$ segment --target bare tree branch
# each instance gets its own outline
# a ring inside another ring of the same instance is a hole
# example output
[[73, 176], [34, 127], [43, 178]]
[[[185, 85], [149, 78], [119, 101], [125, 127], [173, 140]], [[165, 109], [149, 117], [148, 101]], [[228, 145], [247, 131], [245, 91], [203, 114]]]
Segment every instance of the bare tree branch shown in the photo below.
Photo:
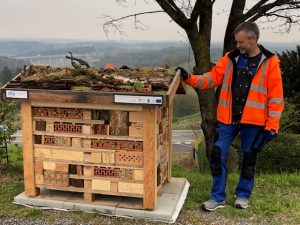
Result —
[[151, 11], [133, 14], [122, 17], [115, 19], [108, 15], [103, 15], [103, 16], [107, 21], [102, 26], [105, 33], [106, 37], [108, 37], [109, 31], [113, 29], [114, 33], [118, 32], [119, 33], [121, 37], [125, 35], [125, 32], [121, 30], [122, 25], [123, 24], [119, 22], [127, 18], [134, 17], [134, 21], [135, 29], [138, 29], [143, 30], [149, 27], [141, 22], [137, 17], [141, 15], [147, 14], [160, 13], [166, 13], [162, 10], [158, 10], [156, 11]]
[[286, 10], [284, 9], [286, 8], [278, 8], [276, 7], [279, 7], [287, 5], [291, 7], [293, 7], [293, 9], [299, 9], [300, 7], [300, 3], [299, 1], [287, 0], [277, 0], [268, 4], [264, 4], [269, 1], [267, 0], [264, 0], [260, 1], [254, 6], [246, 13], [243, 15], [243, 19], [244, 21], [249, 20], [254, 21], [259, 18], [268, 14], [268, 11], [275, 8], [277, 8], [277, 9], [277, 12]]
[[187, 27], [188, 22], [187, 18], [184, 14], [178, 7], [174, 2], [173, 0], [156, 0], [156, 1], [161, 7], [170, 17], [171, 18], [180, 26], [184, 29]]

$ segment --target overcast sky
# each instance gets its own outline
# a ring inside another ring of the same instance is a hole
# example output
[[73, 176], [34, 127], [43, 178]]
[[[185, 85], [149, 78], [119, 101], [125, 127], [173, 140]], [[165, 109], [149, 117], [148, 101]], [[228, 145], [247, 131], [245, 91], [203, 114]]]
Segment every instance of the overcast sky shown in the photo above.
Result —
[[[141, 0], [128, 0], [129, 4], [125, 7], [117, 5], [114, 0], [0, 0], [0, 38], [53, 38], [76, 39], [107, 40], [101, 25], [105, 20], [101, 17], [106, 13], [116, 18], [130, 14], [146, 11], [161, 10], [157, 3], [152, 0], [147, 0], [148, 4]], [[151, 40], [155, 41], [162, 40], [174, 40], [185, 41], [186, 37], [184, 31], [177, 25], [173, 22], [171, 22], [169, 17], [162, 13], [157, 14], [145, 15], [138, 18], [144, 23], [149, 26], [149, 30], [134, 30], [133, 17], [123, 21], [123, 28], [127, 35], [122, 38], [125, 40]], [[227, 13], [222, 13], [223, 10], [228, 11], [232, 1], [217, 0], [214, 7], [214, 11], [212, 37], [212, 41], [222, 41], [226, 24]], [[266, 29], [261, 30], [261, 41], [278, 42], [293, 42], [300, 43], [300, 27], [294, 29], [288, 34], [282, 35], [274, 33], [270, 30]], [[108, 37], [112, 40], [118, 40], [122, 39], [119, 34], [112, 34]]]

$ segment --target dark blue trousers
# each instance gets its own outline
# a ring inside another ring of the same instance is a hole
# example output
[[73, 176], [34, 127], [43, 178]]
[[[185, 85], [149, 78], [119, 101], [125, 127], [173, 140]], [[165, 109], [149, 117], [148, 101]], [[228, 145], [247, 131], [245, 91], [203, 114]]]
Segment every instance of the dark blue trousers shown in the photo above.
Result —
[[[229, 149], [232, 142], [239, 132], [241, 137], [241, 145], [242, 155], [244, 159], [245, 154], [253, 153], [256, 154], [257, 149], [253, 149], [253, 145], [257, 140], [258, 136], [263, 133], [264, 127], [260, 126], [241, 124], [232, 124], [228, 125], [219, 122], [216, 132], [216, 136], [215, 140], [214, 145], [220, 149], [221, 153], [221, 175], [213, 176], [213, 182], [211, 194], [211, 198], [217, 202], [225, 200], [226, 196], [226, 192], [225, 191], [228, 172], [226, 163]], [[246, 178], [241, 174], [238, 184], [236, 188], [236, 193], [237, 197], [242, 198], [248, 199], [252, 192], [254, 184], [254, 176], [250, 179]]]

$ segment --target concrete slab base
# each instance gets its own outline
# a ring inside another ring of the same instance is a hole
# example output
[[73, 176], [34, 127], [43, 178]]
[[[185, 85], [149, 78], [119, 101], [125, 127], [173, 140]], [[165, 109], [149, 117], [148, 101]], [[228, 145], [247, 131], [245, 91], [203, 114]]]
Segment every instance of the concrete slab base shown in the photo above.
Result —
[[27, 206], [60, 210], [73, 210], [91, 213], [97, 213], [111, 216], [128, 217], [133, 217], [165, 222], [174, 223], [177, 218], [186, 198], [188, 190], [190, 185], [185, 178], [171, 178], [171, 182], [164, 185], [158, 197], [156, 210], [142, 210], [142, 199], [120, 197], [118, 196], [111, 196], [103, 195], [99, 196], [91, 203], [85, 203], [83, 200], [82, 193], [68, 192], [50, 190], [46, 189], [42, 189], [39, 196], [33, 197], [27, 197], [24, 192], [14, 198], [14, 203]]

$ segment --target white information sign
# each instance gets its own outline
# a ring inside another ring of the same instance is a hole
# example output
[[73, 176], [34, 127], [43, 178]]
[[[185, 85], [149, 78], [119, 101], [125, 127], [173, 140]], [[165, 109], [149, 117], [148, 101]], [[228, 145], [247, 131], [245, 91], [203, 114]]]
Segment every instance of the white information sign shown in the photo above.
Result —
[[115, 94], [114, 97], [114, 101], [115, 103], [132, 104], [140, 104], [157, 105], [162, 105], [163, 101], [163, 100], [162, 96], [148, 96], [130, 95], [121, 95]]
[[28, 99], [28, 91], [24, 91], [10, 90], [6, 90], [6, 98], [19, 99]]

